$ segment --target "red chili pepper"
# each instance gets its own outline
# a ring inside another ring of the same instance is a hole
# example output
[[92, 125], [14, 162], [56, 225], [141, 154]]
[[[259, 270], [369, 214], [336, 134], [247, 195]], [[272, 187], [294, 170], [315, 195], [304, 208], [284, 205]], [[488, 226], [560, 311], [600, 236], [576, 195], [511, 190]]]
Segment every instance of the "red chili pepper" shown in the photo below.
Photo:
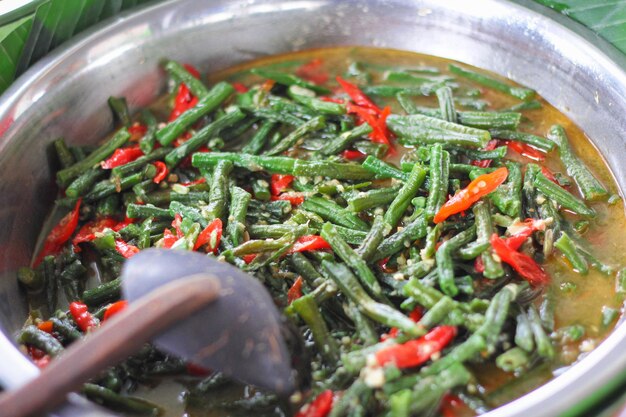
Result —
[[39, 349], [32, 346], [27, 346], [28, 355], [34, 360], [40, 359], [44, 357], [46, 355], [45, 352]]
[[274, 80], [270, 80], [268, 79], [261, 85], [260, 89], [268, 93], [269, 93], [274, 86], [275, 85], [275, 81]]
[[112, 227], [112, 230], [116, 232], [135, 222], [137, 220], [136, 219], [125, 216], [124, 220], [120, 222], [119, 222]]
[[69, 309], [70, 313], [74, 321], [77, 325], [83, 332], [87, 332], [96, 327], [97, 327], [98, 323], [97, 321], [88, 310], [87, 305], [81, 302], [76, 301], [69, 304]]
[[53, 330], [53, 323], [50, 321], [46, 321], [42, 322], [37, 326], [39, 330], [41, 330], [47, 333], [52, 334]]
[[130, 258], [140, 251], [136, 246], [128, 244], [128, 243], [121, 239], [116, 239], [115, 242], [115, 248], [117, 252], [121, 254], [124, 258]]
[[183, 83], [181, 83], [178, 88], [177, 94], [174, 100], [174, 106], [168, 120], [172, 121], [179, 117], [183, 113], [189, 109], [195, 107], [198, 102], [198, 98], [192, 95], [190, 91], [187, 86]]
[[206, 245], [206, 252], [212, 252], [215, 254], [217, 251], [221, 240], [223, 227], [221, 219], [216, 218], [199, 234], [194, 246], [194, 250], [198, 249], [204, 245]]
[[560, 185], [557, 180], [553, 173], [547, 168], [544, 166], [542, 166], [541, 169], [542, 174], [549, 180], [553, 182], [558, 185]]
[[390, 257], [387, 257], [382, 259], [377, 262], [378, 266], [380, 267], [383, 272], [388, 273], [395, 271], [391, 268], [389, 268], [388, 269], [387, 264], [389, 261]]
[[157, 168], [157, 172], [153, 179], [154, 183], [158, 184], [166, 178], [169, 173], [169, 171], [165, 163], [161, 161], [157, 161], [152, 164]]
[[506, 141], [507, 147], [521, 155], [534, 160], [538, 161], [542, 161], [545, 159], [545, 155], [538, 150], [524, 143], [513, 141]]
[[418, 366], [429, 360], [433, 354], [439, 352], [449, 343], [453, 340], [457, 333], [456, 326], [439, 326], [434, 328], [424, 336], [418, 339], [387, 347], [382, 349], [375, 354], [378, 365], [384, 365], [390, 363], [394, 364], [399, 368], [409, 368]]
[[338, 76], [336, 78], [337, 82], [341, 85], [342, 89], [349, 95], [353, 102], [357, 104], [358, 106], [373, 110], [379, 115], [382, 111], [370, 98], [361, 91], [359, 87], [345, 80], [342, 77]]
[[441, 401], [440, 412], [443, 417], [458, 417], [466, 414], [469, 410], [466, 404], [457, 396], [449, 393], [445, 394]]
[[529, 256], [513, 249], [507, 245], [506, 241], [501, 238], [496, 234], [493, 234], [490, 240], [492, 247], [499, 258], [504, 262], [510, 265], [519, 275], [525, 279], [532, 285], [545, 285], [549, 280], [549, 278], [545, 271]]
[[140, 148], [137, 146], [132, 146], [125, 148], [119, 148], [115, 150], [113, 154], [107, 159], [101, 162], [100, 164], [103, 169], [111, 169], [119, 166], [124, 165], [135, 160], [144, 155]]
[[295, 70], [296, 75], [302, 78], [315, 84], [320, 85], [325, 83], [329, 80], [329, 75], [323, 69], [323, 62], [320, 58], [315, 58], [309, 62], [304, 64]]
[[508, 175], [508, 169], [505, 167], [501, 167], [490, 173], [481, 175], [475, 179], [465, 188], [461, 190], [447, 201], [441, 208], [438, 213], [434, 216], [433, 223], [440, 223], [452, 215], [456, 214], [469, 208], [482, 197], [492, 192], [505, 181]]
[[176, 238], [179, 239], [185, 236], [181, 228], [182, 218], [182, 216], [178, 213], [176, 213], [172, 222], [171, 225], [175, 230], [176, 232]]
[[200, 73], [199, 70], [192, 65], [187, 63], [186, 62], [183, 66], [191, 75], [197, 79], [201, 78], [200, 77]]
[[200, 184], [206, 183], [206, 179], [204, 178], [200, 178], [198, 179], [193, 181], [182, 183], [179, 184], [187, 187]]
[[529, 218], [522, 222], [517, 222], [510, 226], [517, 230], [510, 236], [505, 239], [506, 244], [513, 250], [518, 250], [519, 248], [533, 232], [541, 230], [545, 230], [545, 221], [542, 219], [533, 219]]
[[193, 363], [187, 363], [186, 368], [186, 370], [189, 375], [202, 377], [210, 375], [213, 372], [210, 370], [200, 366]]
[[291, 175], [273, 174], [270, 181], [270, 187], [272, 195], [277, 196], [283, 192], [288, 189], [292, 182], [294, 181], [295, 177]]
[[[476, 160], [471, 162], [472, 165], [477, 167], [486, 168], [490, 166], [492, 162], [492, 160], [488, 159], [490, 160]], [[488, 150], [493, 150], [498, 146], [499, 142], [499, 140], [495, 139], [491, 139], [483, 149], [483, 150], [490, 151]]]
[[302, 291], [302, 287], [303, 281], [301, 276], [299, 276], [295, 281], [288, 291], [287, 295], [288, 303], [289, 304], [290, 304], [294, 301], [299, 298], [303, 295]]
[[305, 236], [301, 236], [295, 243], [289, 251], [289, 253], [299, 252], [320, 250], [331, 249], [330, 245], [325, 239], [320, 236], [316, 235], [309, 235]]
[[234, 88], [236, 92], [241, 93], [245, 93], [250, 89], [243, 84], [239, 82], [235, 82], [231, 84]]
[[75, 205], [73, 210], [61, 219], [58, 224], [54, 227], [45, 239], [43, 246], [34, 263], [34, 266], [38, 266], [45, 256], [57, 254], [61, 251], [63, 244], [69, 240], [77, 227], [80, 213], [80, 206], [83, 198], [79, 198]]
[[124, 300], [120, 300], [112, 304], [106, 309], [103, 317], [103, 321], [107, 320], [111, 317], [124, 310], [128, 305], [128, 301]]
[[51, 361], [51, 360], [50, 356], [46, 354], [42, 357], [37, 359], [34, 359], [34, 363], [39, 369], [43, 369], [47, 367]]
[[[409, 314], [409, 318], [416, 323], [420, 321], [423, 315], [423, 310], [420, 306], [416, 306]], [[381, 342], [391, 338], [396, 338], [399, 333], [399, 329], [395, 327], [390, 329], [390, 331], [386, 334], [382, 334], [380, 340]]]
[[129, 132], [131, 136], [129, 140], [131, 142], [135, 142], [142, 138], [145, 134], [147, 131], [147, 127], [137, 122], [135, 122], [128, 128], [128, 132]]
[[103, 217], [94, 221], [90, 221], [82, 226], [72, 240], [75, 252], [80, 252], [81, 250], [78, 245], [81, 243], [90, 242], [96, 239], [96, 233], [100, 233], [108, 228], [113, 230], [118, 223], [117, 221], [110, 217]]
[[484, 263], [482, 259], [482, 256], [479, 256], [475, 258], [474, 265], [474, 269], [475, 269], [477, 273], [484, 273], [485, 267], [484, 268]]
[[296, 206], [301, 204], [303, 203], [305, 198], [303, 194], [301, 193], [284, 193], [277, 196], [271, 196], [271, 200], [273, 201], [280, 200], [284, 200], [289, 201], [292, 205]]
[[301, 408], [297, 414], [293, 417], [325, 417], [329, 414], [332, 409], [334, 398], [333, 392], [330, 390], [326, 390], [321, 393], [310, 403]]
[[174, 243], [178, 240], [176, 236], [170, 231], [167, 227], [164, 231], [164, 233], [162, 241], [162, 247], [168, 249], [172, 247]]
[[345, 102], [346, 101], [342, 99], [325, 96], [320, 96], [319, 99], [326, 102], [330, 102], [338, 104], [344, 104]]
[[365, 122], [372, 127], [372, 131], [369, 136], [373, 142], [382, 143], [390, 145], [389, 139], [390, 135], [386, 126], [386, 118], [390, 111], [387, 106], [384, 110], [379, 111], [356, 105], [348, 104], [347, 108], [347, 112], [351, 114], [356, 114], [361, 123]]
[[246, 264], [250, 264], [258, 255], [259, 254], [246, 254], [248, 255], [243, 255], [242, 258]]
[[357, 160], [364, 159], [367, 155], [357, 150], [344, 150], [341, 155], [344, 159], [349, 160]]

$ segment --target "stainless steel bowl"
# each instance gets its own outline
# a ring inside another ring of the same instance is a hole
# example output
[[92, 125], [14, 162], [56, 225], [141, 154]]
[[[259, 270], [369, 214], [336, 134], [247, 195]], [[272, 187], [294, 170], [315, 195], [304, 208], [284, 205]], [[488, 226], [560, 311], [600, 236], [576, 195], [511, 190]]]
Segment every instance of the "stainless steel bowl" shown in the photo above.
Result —
[[[213, 71], [254, 58], [289, 51], [337, 45], [363, 45], [396, 48], [454, 59], [499, 73], [538, 90], [541, 95], [575, 121], [590, 136], [612, 170], [622, 191], [626, 189], [626, 61], [621, 54], [580, 26], [526, 0], [515, 3], [502, 0], [345, 1], [335, 0], [171, 0], [107, 22], [63, 47], [28, 71], [5, 93], [0, 104], [0, 273], [0, 324], [9, 336], [22, 325], [27, 307], [16, 285], [15, 270], [29, 262], [38, 233], [56, 193], [48, 144], [61, 134], [75, 144], [95, 143], [112, 129], [112, 120], [105, 103], [109, 95], [125, 95], [133, 109], [151, 103], [164, 89], [164, 75], [158, 68], [159, 59], [169, 57], [198, 65], [204, 71]], [[593, 352], [557, 378], [537, 390], [488, 414], [492, 417], [553, 416], [561, 414], [602, 387], [617, 381], [626, 368], [626, 325], [622, 324]], [[31, 364], [0, 336], [0, 353], [8, 354], [0, 362], [2, 382], [15, 385], [35, 374]]]

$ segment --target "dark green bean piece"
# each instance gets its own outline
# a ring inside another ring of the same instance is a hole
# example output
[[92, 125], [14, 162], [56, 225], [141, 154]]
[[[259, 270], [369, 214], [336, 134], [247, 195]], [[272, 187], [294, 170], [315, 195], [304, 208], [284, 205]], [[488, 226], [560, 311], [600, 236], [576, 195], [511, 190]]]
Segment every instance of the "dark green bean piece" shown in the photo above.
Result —
[[74, 178], [76, 178], [109, 156], [118, 148], [119, 148], [127, 142], [130, 137], [130, 135], [126, 129], [121, 129], [114, 134], [111, 138], [91, 153], [85, 158], [77, 162], [71, 166], [58, 171], [56, 175], [58, 185], [64, 188], [67, 187]]
[[384, 221], [382, 216], [375, 216], [370, 230], [361, 244], [355, 252], [366, 262], [370, 260], [378, 249], [385, 236], [389, 230], [389, 226]]
[[430, 308], [428, 310], [420, 320], [419, 319], [418, 325], [420, 325], [427, 329], [429, 329], [435, 326], [445, 320], [448, 315], [457, 307], [457, 303], [448, 296], [443, 296]]
[[515, 372], [520, 371], [526, 368], [530, 365], [530, 359], [524, 350], [518, 347], [514, 347], [504, 352], [497, 357], [495, 362], [496, 362], [497, 367], [506, 372]]
[[330, 336], [328, 328], [320, 312], [317, 304], [312, 296], [308, 294], [297, 299], [292, 302], [293, 308], [309, 327], [311, 331], [315, 344], [329, 365], [333, 365], [339, 360], [339, 352], [334, 339]]
[[253, 68], [250, 72], [264, 78], [270, 79], [280, 84], [288, 86], [296, 85], [316, 92], [322, 94], [327, 94], [331, 92], [325, 87], [318, 86], [292, 74], [285, 73], [261, 68]]
[[110, 302], [118, 300], [121, 296], [121, 279], [118, 278], [109, 282], [102, 284], [95, 288], [85, 291], [82, 296], [82, 301], [92, 308]]
[[326, 156], [334, 155], [348, 148], [356, 140], [372, 132], [372, 128], [366, 123], [365, 123], [350, 130], [342, 133], [338, 136], [328, 141], [319, 151], [320, 154]]
[[84, 200], [87, 202], [93, 202], [124, 190], [129, 189], [138, 184], [146, 178], [143, 172], [139, 172], [127, 176], [120, 179], [119, 183], [112, 182], [109, 180], [104, 180], [96, 183], [89, 193], [84, 196]]
[[331, 246], [335, 254], [341, 259], [355, 272], [361, 283], [371, 295], [378, 299], [381, 298], [382, 290], [374, 274], [366, 263], [339, 235], [332, 223], [326, 223], [322, 228], [321, 233], [321, 237], [325, 239]]
[[39, 329], [35, 325], [30, 325], [22, 329], [17, 339], [18, 343], [19, 343], [34, 347], [41, 350], [52, 357], [54, 357], [61, 353], [64, 349], [60, 342], [52, 335]]
[[463, 146], [473, 148], [484, 148], [491, 139], [491, 137], [488, 131], [451, 123], [443, 120], [418, 114], [404, 116], [390, 115], [387, 119], [387, 125], [391, 131], [399, 136], [401, 144], [416, 145], [440, 143], [450, 145]]
[[367, 231], [369, 228], [366, 222], [365, 222], [353, 213], [331, 201], [321, 197], [314, 197], [316, 196], [307, 198], [302, 204], [301, 208], [317, 214], [326, 220], [338, 225], [362, 231]]
[[79, 293], [80, 295], [79, 287], [82, 286], [82, 278], [87, 271], [86, 269], [79, 260], [76, 260], [69, 265], [59, 274], [59, 281], [64, 290], [66, 297], [69, 301], [74, 301], [79, 299]]
[[374, 173], [376, 178], [379, 179], [393, 178], [404, 181], [408, 180], [409, 176], [409, 173], [406, 173], [387, 163], [382, 161], [374, 156], [369, 155], [362, 164], [363, 168], [364, 168], [373, 173]]
[[571, 148], [567, 135], [563, 127], [558, 125], [552, 126], [548, 135], [549, 139], [556, 143], [559, 151], [559, 155], [563, 164], [566, 168], [568, 174], [573, 178], [580, 190], [582, 195], [585, 200], [594, 201], [606, 199], [609, 193], [606, 189], [576, 155]]
[[210, 195], [208, 204], [206, 211], [212, 219], [219, 218], [223, 219], [227, 211], [226, 205], [228, 197], [228, 178], [233, 168], [233, 163], [229, 161], [219, 161], [215, 167], [212, 176]]
[[426, 176], [426, 172], [420, 165], [415, 164], [408, 179], [398, 193], [395, 199], [391, 203], [384, 215], [384, 220], [392, 229], [396, 227], [398, 223], [406, 211], [412, 200], [416, 195], [419, 188], [424, 182]]
[[540, 101], [533, 99], [535, 100], [526, 101], [512, 106], [507, 110], [516, 112], [526, 110], [534, 110], [542, 108], [542, 105]]
[[485, 314], [485, 320], [482, 326], [477, 330], [476, 334], [483, 336], [487, 344], [488, 352], [494, 352], [495, 346], [499, 339], [502, 328], [507, 318], [511, 303], [518, 294], [519, 289], [516, 284], [509, 284], [504, 287], [493, 297]]
[[407, 225], [400, 231], [390, 236], [383, 241], [374, 257], [371, 261], [377, 261], [392, 255], [401, 250], [411, 245], [412, 242], [425, 236], [427, 232], [427, 222], [424, 215], [420, 215]]
[[[484, 200], [476, 203], [472, 209], [476, 220], [476, 226], [477, 242], [489, 242], [494, 230], [492, 223], [489, 206]], [[482, 259], [484, 267], [483, 275], [487, 278], [494, 279], [498, 278], [504, 275], [504, 270], [500, 261], [493, 256], [493, 252], [488, 244], [488, 249], [486, 250], [480, 255]]]
[[171, 169], [179, 164], [182, 160], [205, 144], [221, 130], [230, 126], [242, 120], [246, 116], [239, 108], [235, 107], [230, 109], [227, 113], [213, 122], [207, 125], [198, 131], [188, 140], [179, 146], [170, 151], [165, 157], [166, 164]]
[[454, 123], [458, 123], [457, 113], [454, 104], [452, 89], [448, 86], [437, 88], [436, 93], [439, 104], [439, 109], [443, 119], [449, 122]]
[[558, 239], [554, 243], [554, 247], [560, 250], [567, 259], [571, 264], [574, 270], [583, 275], [587, 274], [589, 270], [589, 266], [587, 261], [583, 255], [579, 253], [578, 249], [575, 244], [567, 233], [563, 231]]
[[49, 312], [55, 311], [57, 307], [58, 301], [58, 289], [59, 285], [58, 281], [58, 277], [55, 270], [55, 257], [50, 255], [43, 258], [41, 266], [41, 271], [45, 278], [46, 288], [45, 286], [46, 301], [48, 308]]
[[516, 317], [516, 330], [514, 340], [515, 340], [515, 344], [524, 350], [529, 353], [533, 351], [535, 346], [534, 339], [531, 326], [528, 317], [524, 311], [521, 311]]
[[450, 83], [443, 83], [440, 82], [436, 83], [425, 83], [418, 86], [402, 86], [380, 85], [362, 86], [361, 89], [366, 95], [371, 96], [389, 97], [391, 98], [397, 96], [397, 94], [402, 93], [409, 96], [426, 96], [434, 94], [437, 89], [446, 84], [450, 85]]
[[247, 144], [242, 148], [242, 153], [253, 154], [259, 154], [265, 145], [267, 141], [270, 132], [273, 130], [277, 123], [273, 121], [264, 121], [261, 125], [257, 131]]
[[110, 96], [108, 100], [108, 104], [113, 113], [114, 119], [120, 122], [124, 127], [128, 128], [131, 126], [132, 122], [127, 102], [125, 97], [118, 97]]
[[585, 203], [561, 187], [546, 178], [541, 172], [537, 172], [535, 177], [533, 183], [538, 190], [562, 206], [578, 214], [588, 217], [596, 217], [596, 212], [591, 208], [587, 207]]
[[297, 159], [294, 164], [293, 174], [297, 176], [311, 177], [320, 176], [336, 179], [345, 180], [368, 180], [374, 177], [370, 171], [360, 165], [348, 163], [338, 163], [324, 160], [320, 161], [308, 161]]
[[298, 144], [298, 142], [304, 138], [304, 136], [312, 132], [322, 129], [326, 127], [326, 122], [323, 116], [317, 116], [299, 126], [285, 137], [275, 146], [266, 152], [267, 155], [274, 155], [279, 154]]
[[555, 148], [555, 143], [545, 138], [527, 133], [510, 130], [502, 129], [494, 129], [490, 130], [491, 136], [494, 138], [509, 140], [513, 140], [531, 145], [545, 152], [548, 152]]
[[532, 99], [536, 95], [534, 90], [522, 87], [514, 87], [489, 76], [466, 69], [453, 64], [449, 64], [449, 70], [454, 74], [464, 77], [484, 86], [503, 92], [507, 94], [525, 101]]
[[98, 202], [96, 208], [96, 215], [103, 217], [109, 216], [113, 216], [119, 212], [119, 196], [115, 195], [111, 195], [106, 197]]
[[56, 153], [59, 161], [62, 168], [68, 168], [76, 162], [74, 156], [64, 140], [64, 138], [60, 137], [53, 142]]
[[468, 384], [472, 376], [469, 372], [463, 365], [456, 363], [441, 372], [439, 375], [427, 377], [417, 383], [413, 389], [412, 393], [411, 410], [411, 415], [417, 415], [437, 406], [445, 393], [458, 386], [462, 386]]
[[25, 286], [29, 291], [38, 291], [44, 288], [46, 284], [45, 278], [46, 279], [45, 275], [28, 267], [20, 267], [17, 272], [17, 277], [19, 282]]
[[540, 356], [551, 360], [555, 355], [555, 351], [549, 336], [546, 334], [538, 312], [534, 305], [530, 305], [527, 313], [536, 346], [537, 352]]
[[133, 397], [123, 396], [109, 389], [90, 383], [86, 383], [83, 387], [82, 391], [86, 397], [95, 402], [117, 411], [131, 413], [137, 415], [157, 416], [161, 414], [162, 410], [156, 405], [145, 400]]
[[288, 95], [295, 101], [307, 107], [315, 112], [328, 115], [340, 116], [346, 113], [346, 105], [332, 102], [324, 101], [315, 97], [315, 91], [295, 85], [293, 85], [288, 88]]
[[344, 303], [344, 310], [347, 316], [351, 318], [355, 325], [357, 335], [361, 344], [365, 347], [376, 344], [379, 340], [378, 335], [375, 330], [372, 322], [361, 311], [353, 302]]
[[179, 82], [184, 83], [188, 87], [192, 94], [198, 97], [204, 97], [210, 92], [205, 85], [185, 68], [183, 65], [175, 61], [170, 60], [165, 62], [164, 69], [174, 78]]
[[209, 168], [214, 166], [220, 161], [226, 160], [231, 162], [236, 166], [240, 168], [245, 168], [251, 171], [260, 171], [265, 170], [271, 173], [284, 174], [292, 174], [294, 169], [294, 165], [297, 159], [279, 156], [269, 156], [245, 154], [241, 153], [217, 152], [211, 152], [209, 153], [194, 153], [192, 159], [192, 165], [197, 168]]
[[180, 213], [183, 218], [188, 217], [194, 222], [200, 223], [201, 227], [204, 228], [208, 225], [208, 220], [206, 219], [198, 208], [192, 207], [184, 204], [178, 201], [172, 201], [169, 207], [169, 211], [172, 218], [174, 217], [176, 213]]
[[214, 85], [208, 93], [199, 100], [196, 106], [187, 110], [181, 114], [174, 120], [170, 122], [156, 132], [156, 138], [164, 146], [169, 145], [177, 138], [181, 135], [191, 126], [202, 117], [208, 114], [214, 110], [234, 92], [232, 85], [226, 82], [221, 82]]
[[450, 156], [448, 152], [443, 149], [441, 145], [437, 144], [431, 147], [430, 154], [430, 162], [429, 193], [427, 199], [425, 211], [425, 215], [427, 219], [431, 220], [439, 210], [447, 197], [448, 191], [449, 165]]
[[433, 227], [428, 227], [427, 230], [426, 240], [424, 248], [420, 253], [421, 258], [425, 260], [428, 259], [432, 259], [437, 249], [437, 244], [443, 228], [443, 224], [439, 223]]
[[146, 131], [140, 141], [139, 145], [141, 150], [147, 155], [153, 151], [156, 140], [156, 132], [158, 128], [157, 124], [157, 120], [150, 110], [145, 109], [141, 111], [141, 119], [146, 127]]
[[459, 293], [454, 280], [454, 266], [452, 257], [453, 253], [463, 246], [471, 241], [476, 235], [476, 227], [470, 227], [470, 228], [443, 242], [436, 252], [435, 257], [437, 266], [439, 285], [444, 293], [452, 297], [456, 296]]
[[249, 203], [251, 199], [251, 195], [241, 188], [235, 186], [230, 189], [231, 199], [227, 226], [226, 229], [226, 234], [229, 238], [234, 247], [238, 245], [242, 242], [246, 226], [245, 221]]
[[53, 325], [53, 330], [65, 338], [68, 342], [72, 342], [77, 340], [81, 338], [82, 336], [81, 332], [77, 329], [67, 320], [63, 320], [56, 317], [52, 317], [48, 319]]
[[418, 337], [424, 334], [423, 330], [418, 327], [412, 320], [393, 308], [385, 304], [378, 303], [371, 299], [359, 283], [357, 279], [345, 265], [328, 261], [323, 261], [322, 266], [344, 294], [354, 302], [361, 310], [364, 314], [373, 320], [385, 325], [392, 327], [396, 327], [411, 336]]
[[334, 402], [328, 417], [343, 417], [341, 416], [358, 417], [354, 413], [354, 408], [361, 406], [361, 397], [367, 392], [371, 392], [372, 388], [367, 385], [361, 378], [357, 378], [343, 393], [340, 399]]
[[344, 197], [348, 203], [348, 209], [353, 212], [357, 213], [371, 208], [385, 205], [391, 203], [397, 195], [399, 190], [398, 186], [387, 187], [379, 188], [366, 191], [361, 191], [346, 193]]

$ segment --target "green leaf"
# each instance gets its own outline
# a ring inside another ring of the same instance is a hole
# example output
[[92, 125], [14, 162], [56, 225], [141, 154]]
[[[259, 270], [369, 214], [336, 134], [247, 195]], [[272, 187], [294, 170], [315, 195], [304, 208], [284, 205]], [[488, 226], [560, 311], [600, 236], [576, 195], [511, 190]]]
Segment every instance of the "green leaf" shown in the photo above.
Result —
[[18, 61], [23, 50], [30, 30], [33, 22], [33, 16], [28, 16], [0, 28], [0, 54], [3, 58], [0, 62], [0, 93], [7, 89], [15, 78]]
[[588, 27], [596, 33], [614, 45], [623, 52], [626, 53], [626, 2], [619, 0], [599, 0], [595, 1], [585, 0], [535, 0], [539, 3], [552, 8], [564, 14]]

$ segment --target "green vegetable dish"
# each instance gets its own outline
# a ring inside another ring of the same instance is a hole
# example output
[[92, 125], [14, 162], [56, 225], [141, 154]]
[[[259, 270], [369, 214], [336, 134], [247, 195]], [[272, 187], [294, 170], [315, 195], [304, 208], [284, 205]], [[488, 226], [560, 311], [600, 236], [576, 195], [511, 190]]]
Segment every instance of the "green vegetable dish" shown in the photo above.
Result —
[[219, 374], [212, 374], [149, 346], [84, 386], [84, 396], [124, 414], [179, 416], [357, 416], [472, 416], [500, 406], [543, 384], [586, 354], [605, 338], [619, 318], [626, 286], [623, 252], [617, 248], [626, 225], [622, 200], [600, 156], [576, 126], [530, 89], [461, 64], [404, 52], [363, 48], [334, 48], [268, 58], [204, 78], [191, 66], [167, 60], [163, 66], [169, 77], [169, 93], [152, 107], [130, 114], [124, 97], [111, 97], [109, 103], [118, 123], [115, 132], [97, 147], [78, 147], [57, 139], [59, 199], [32, 266], [20, 269], [18, 279], [29, 296], [31, 314], [18, 339], [33, 360], [42, 367], [87, 332], [95, 331], [126, 304], [120, 297], [120, 268], [125, 259], [148, 247], [198, 251], [241, 268], [264, 283], [285, 315], [301, 332], [311, 363], [309, 382], [288, 399], [240, 385]]

